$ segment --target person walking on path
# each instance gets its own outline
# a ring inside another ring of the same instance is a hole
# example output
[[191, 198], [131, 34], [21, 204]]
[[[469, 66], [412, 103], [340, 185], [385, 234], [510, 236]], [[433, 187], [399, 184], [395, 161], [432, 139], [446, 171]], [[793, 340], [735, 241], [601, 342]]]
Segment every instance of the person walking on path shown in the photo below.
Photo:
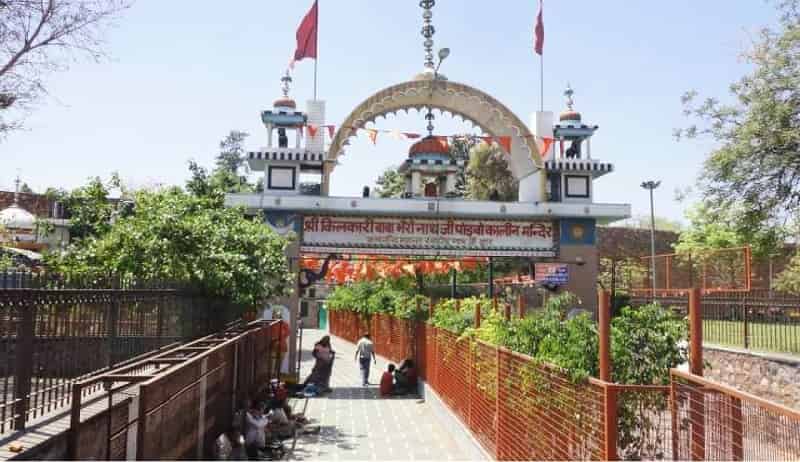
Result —
[[376, 357], [374, 351], [374, 346], [370, 338], [370, 333], [365, 333], [356, 345], [355, 358], [359, 362], [362, 375], [362, 385], [366, 387], [369, 383], [370, 359], [375, 364], [377, 364]]

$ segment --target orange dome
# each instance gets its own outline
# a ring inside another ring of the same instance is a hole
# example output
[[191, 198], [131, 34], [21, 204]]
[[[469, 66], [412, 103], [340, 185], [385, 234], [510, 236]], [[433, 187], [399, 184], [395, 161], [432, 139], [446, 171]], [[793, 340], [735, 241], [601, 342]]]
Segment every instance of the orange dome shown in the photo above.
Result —
[[567, 111], [562, 112], [559, 117], [560, 122], [561, 121], [581, 121], [581, 115], [579, 112], [571, 110], [567, 110]]
[[410, 147], [409, 154], [411, 156], [419, 154], [441, 154], [450, 155], [450, 150], [449, 145], [446, 138], [440, 137], [428, 136], [415, 143]]
[[294, 109], [296, 109], [296, 104], [294, 100], [290, 98], [286, 97], [282, 97], [278, 99], [273, 103], [274, 107], [286, 107]]

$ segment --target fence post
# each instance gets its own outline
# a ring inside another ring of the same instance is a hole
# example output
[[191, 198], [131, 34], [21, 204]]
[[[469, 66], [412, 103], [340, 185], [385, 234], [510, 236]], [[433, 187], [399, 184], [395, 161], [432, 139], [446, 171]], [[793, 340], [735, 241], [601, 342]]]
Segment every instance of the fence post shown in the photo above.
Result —
[[504, 314], [506, 322], [511, 320], [511, 305], [508, 303], [507, 302], [504, 306], [505, 310]]
[[30, 402], [31, 383], [33, 371], [33, 361], [35, 334], [35, 320], [37, 307], [33, 304], [25, 304], [19, 307], [22, 318], [17, 327], [18, 351], [15, 358], [14, 397], [18, 400], [13, 407], [15, 416], [14, 427], [17, 431], [25, 428]]
[[[692, 288], [689, 295], [690, 351], [690, 370], [693, 375], [703, 376], [702, 343], [701, 291], [697, 288]], [[690, 395], [691, 448], [691, 459], [696, 460], [705, 460], [705, 412], [704, 393], [700, 391], [693, 391]]]
[[161, 303], [158, 304], [157, 309], [157, 333], [158, 343], [159, 347], [164, 344], [162, 340], [163, 336], [164, 312], [164, 307], [168, 304], [169, 296], [165, 295], [161, 297]]
[[703, 372], [702, 329], [701, 296], [701, 291], [697, 288], [692, 288], [689, 293], [689, 318], [690, 340], [690, 369], [692, 374], [702, 376]]
[[743, 301], [742, 306], [743, 330], [743, 334], [744, 338], [743, 341], [745, 349], [749, 349], [749, 336], [750, 338], [749, 332], [748, 307], [747, 298], [745, 295], [742, 299]]
[[481, 324], [481, 304], [482, 303], [478, 302], [475, 307], [475, 311], [474, 320], [475, 328], [479, 328]]
[[[430, 299], [429, 300], [429, 305], [428, 309], [429, 313], [428, 312], [429, 317], [430, 318], [428, 319], [433, 318], [434, 312], [434, 303], [432, 298]], [[419, 304], [419, 299], [418, 302]]]
[[613, 384], [607, 383], [604, 386], [604, 446], [605, 460], [618, 460], [617, 447], [618, 434], [617, 423], [617, 397], [618, 391]]
[[108, 357], [107, 367], [111, 367], [116, 363], [115, 346], [117, 342], [119, 322], [119, 295], [117, 291], [114, 291], [111, 296], [111, 303], [109, 304], [108, 319], [108, 337], [107, 341]]
[[731, 428], [732, 450], [732, 459], [736, 461], [740, 461], [744, 460], [743, 447], [743, 423], [742, 406], [741, 399], [732, 396], [731, 409]]
[[604, 381], [611, 382], [610, 334], [610, 297], [608, 292], [604, 290], [600, 290], [598, 294], [598, 304], [599, 358], [599, 378]]
[[525, 299], [522, 293], [520, 293], [518, 297], [518, 315], [519, 319], [520, 319], [524, 318], [525, 314]]

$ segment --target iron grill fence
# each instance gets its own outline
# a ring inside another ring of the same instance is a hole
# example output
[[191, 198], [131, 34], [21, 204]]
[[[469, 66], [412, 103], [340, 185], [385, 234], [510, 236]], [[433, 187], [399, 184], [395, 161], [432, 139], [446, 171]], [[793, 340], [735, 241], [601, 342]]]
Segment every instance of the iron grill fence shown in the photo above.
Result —
[[[760, 290], [747, 292], [705, 292], [701, 299], [701, 310], [703, 322], [703, 339], [705, 343], [762, 351], [767, 351], [792, 354], [800, 354], [800, 297], [781, 293]], [[682, 315], [686, 315], [688, 308], [688, 291], [657, 291], [655, 299], [648, 293], [637, 294], [631, 300], [632, 306], [638, 306], [655, 301], [663, 306], [672, 308]]]
[[[365, 318], [349, 311], [332, 311], [331, 316], [331, 333], [354, 343], [363, 332], [370, 331], [377, 352], [396, 362], [413, 353], [421, 377], [470, 431], [491, 457], [503, 460], [800, 460], [800, 412], [704, 379], [695, 375], [672, 370], [668, 385], [630, 385], [605, 382], [596, 379], [575, 383], [562, 370], [505, 349], [464, 338], [422, 322], [399, 320], [382, 315]], [[679, 303], [682, 298], [677, 294], [673, 300]], [[389, 347], [390, 342], [401, 346]]]
[[57, 289], [0, 288], [0, 433], [23, 429], [29, 421], [42, 418], [69, 405], [71, 384], [129, 359], [177, 341], [194, 338], [216, 331], [239, 312], [236, 307], [225, 300], [211, 299], [172, 289], [93, 289], [89, 290]]

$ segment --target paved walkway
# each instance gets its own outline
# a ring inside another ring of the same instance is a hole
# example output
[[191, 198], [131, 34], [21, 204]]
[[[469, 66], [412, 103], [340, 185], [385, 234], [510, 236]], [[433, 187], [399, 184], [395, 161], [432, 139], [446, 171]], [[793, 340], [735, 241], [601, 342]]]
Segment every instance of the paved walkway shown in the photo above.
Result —
[[[294, 453], [289, 456], [290, 460], [466, 460], [465, 454], [427, 405], [416, 397], [383, 399], [379, 397], [376, 383], [389, 362], [378, 356], [377, 366], [373, 365], [370, 374], [370, 387], [361, 387], [360, 372], [354, 357], [355, 351], [354, 345], [332, 336], [332, 348], [337, 352], [330, 386], [335, 390], [330, 395], [310, 399], [306, 415], [322, 428], [319, 435], [304, 435], [299, 438]], [[314, 364], [310, 354], [313, 344], [326, 333], [311, 329], [303, 331], [303, 349], [301, 375], [305, 379]]]

